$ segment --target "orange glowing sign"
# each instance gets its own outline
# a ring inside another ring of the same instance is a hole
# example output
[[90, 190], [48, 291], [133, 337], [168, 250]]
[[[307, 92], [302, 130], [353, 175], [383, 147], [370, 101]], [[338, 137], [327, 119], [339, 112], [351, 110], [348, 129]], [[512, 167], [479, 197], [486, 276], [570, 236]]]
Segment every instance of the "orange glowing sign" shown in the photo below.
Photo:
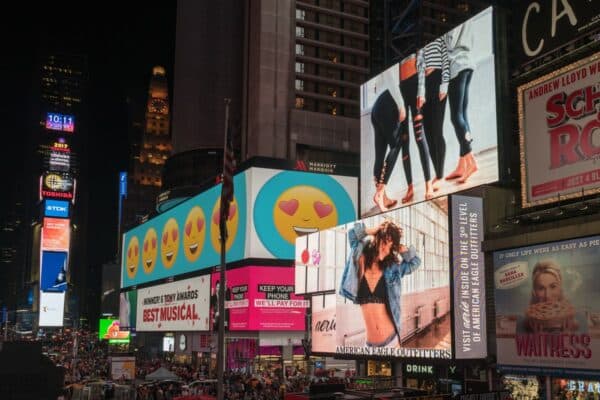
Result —
[[42, 250], [59, 251], [69, 251], [70, 241], [70, 219], [52, 218], [44, 218], [44, 221], [42, 231], [42, 240], [41, 242]]

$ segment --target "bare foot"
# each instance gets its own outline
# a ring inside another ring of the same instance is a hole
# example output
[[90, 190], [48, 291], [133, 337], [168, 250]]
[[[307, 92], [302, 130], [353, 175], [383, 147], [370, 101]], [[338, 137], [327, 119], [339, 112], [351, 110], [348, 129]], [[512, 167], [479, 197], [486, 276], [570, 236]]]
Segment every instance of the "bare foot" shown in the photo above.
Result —
[[452, 180], [460, 178], [464, 175], [466, 169], [466, 165], [465, 156], [459, 158], [459, 160], [458, 164], [456, 168], [452, 173], [445, 177], [445, 180]]
[[425, 184], [425, 200], [429, 200], [433, 198], [433, 192], [432, 185], [431, 181], [426, 181]]
[[388, 209], [392, 208], [396, 206], [398, 202], [398, 200], [388, 198], [384, 190], [384, 204]]
[[375, 203], [382, 213], [383, 212], [388, 210], [384, 203], [384, 191], [382, 190], [376, 192], [373, 198], [374, 203]]
[[458, 183], [461, 184], [466, 183], [470, 176], [474, 174], [478, 169], [477, 164], [471, 152], [470, 154], [465, 155], [466, 164], [466, 168], [464, 173], [462, 177], [458, 180]]
[[414, 195], [413, 186], [411, 183], [408, 187], [406, 194], [401, 200], [403, 204], [410, 202], [413, 199]]
[[432, 188], [435, 193], [437, 190], [438, 192], [441, 179], [436, 177], [436, 178], [433, 179], [432, 184]]

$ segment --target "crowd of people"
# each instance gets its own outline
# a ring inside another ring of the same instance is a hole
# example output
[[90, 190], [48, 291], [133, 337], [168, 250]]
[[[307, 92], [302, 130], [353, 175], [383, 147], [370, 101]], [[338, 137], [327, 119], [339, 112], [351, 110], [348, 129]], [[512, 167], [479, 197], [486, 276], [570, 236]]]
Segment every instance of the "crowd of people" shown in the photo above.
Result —
[[[216, 397], [217, 385], [197, 384], [210, 377], [204, 375], [206, 371], [189, 364], [181, 364], [165, 358], [146, 356], [136, 353], [136, 375], [134, 380], [127, 380], [123, 377], [113, 381], [110, 370], [108, 344], [98, 339], [97, 333], [82, 329], [63, 329], [39, 334], [29, 339], [41, 342], [43, 353], [58, 366], [64, 368], [65, 384], [64, 399], [74, 398], [74, 388], [95, 382], [101, 382], [101, 398], [114, 398], [114, 384], [128, 385], [133, 389], [137, 400], [167, 400], [182, 396], [202, 394]], [[225, 371], [224, 388], [225, 398], [245, 400], [268, 400], [283, 399], [286, 393], [308, 392], [310, 385], [325, 380], [333, 382], [337, 379], [321, 374], [314, 376], [307, 375], [304, 370], [296, 368], [284, 372], [280, 369], [253, 373], [230, 371]], [[175, 379], [164, 381], [147, 381], [145, 377], [162, 367], [176, 375]]]

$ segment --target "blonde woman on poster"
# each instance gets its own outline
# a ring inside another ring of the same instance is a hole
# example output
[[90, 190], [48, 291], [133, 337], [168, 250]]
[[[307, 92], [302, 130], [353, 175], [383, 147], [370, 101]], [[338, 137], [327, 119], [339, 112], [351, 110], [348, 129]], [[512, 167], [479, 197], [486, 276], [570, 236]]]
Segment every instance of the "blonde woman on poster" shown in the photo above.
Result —
[[339, 291], [340, 295], [360, 306], [366, 332], [366, 347], [400, 347], [399, 334], [401, 330], [400, 302], [401, 296], [401, 283], [402, 277], [415, 271], [421, 264], [420, 258], [416, 256], [415, 246], [408, 247], [400, 243], [403, 236], [402, 228], [390, 221], [386, 221], [373, 228], [366, 228], [363, 222], [358, 223], [347, 233], [351, 248], [351, 252], [345, 266]]

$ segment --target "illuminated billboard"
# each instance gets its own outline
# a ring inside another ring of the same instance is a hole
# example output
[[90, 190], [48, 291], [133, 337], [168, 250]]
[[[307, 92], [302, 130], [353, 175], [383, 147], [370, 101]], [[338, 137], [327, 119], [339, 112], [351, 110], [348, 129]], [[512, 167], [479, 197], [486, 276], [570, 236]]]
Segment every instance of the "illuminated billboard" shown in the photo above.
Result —
[[110, 344], [125, 343], [129, 343], [130, 339], [130, 331], [126, 330], [121, 330], [120, 323], [118, 319], [101, 318], [99, 321], [99, 327], [98, 336], [100, 340], [107, 340]]
[[48, 112], [46, 115], [46, 121], [45, 125], [46, 129], [67, 132], [71, 133], [74, 132], [75, 118], [73, 115], [67, 115], [58, 113], [54, 113]]
[[124, 329], [135, 330], [137, 315], [137, 290], [128, 290], [130, 291], [121, 292], [119, 298], [119, 320], [121, 328]]
[[[249, 330], [276, 331], [304, 330], [306, 309], [310, 302], [295, 294], [294, 279], [294, 269], [290, 267], [277, 267], [249, 266], [226, 271], [225, 304], [225, 328], [231, 331]], [[211, 325], [213, 330], [218, 329], [218, 310], [219, 273], [213, 273], [211, 288]]]
[[41, 241], [41, 250], [62, 251], [68, 251], [70, 246], [70, 220], [61, 218], [44, 218], [43, 223]]
[[600, 375], [600, 279], [597, 272], [600, 262], [600, 235], [493, 252], [496, 322], [497, 364], [504, 370], [543, 375], [588, 377]]
[[313, 342], [313, 352], [333, 353], [339, 355], [405, 357], [449, 359], [452, 354], [452, 340], [448, 208], [448, 197], [442, 197], [434, 200], [395, 210], [380, 215], [309, 235], [297, 240], [295, 282], [297, 294], [332, 292], [321, 299], [313, 297], [313, 312], [312, 331], [318, 339]]
[[[330, 227], [356, 219], [356, 207], [357, 178], [353, 177], [253, 167], [234, 175], [234, 200], [230, 207], [230, 215], [227, 222], [226, 261], [232, 262], [247, 258], [294, 259], [294, 243], [298, 236]], [[221, 185], [217, 185], [182, 203], [124, 234], [122, 257], [122, 288], [220, 265], [219, 214]]]
[[44, 216], [46, 217], [69, 218], [69, 202], [67, 201], [56, 200], [46, 199], [44, 202]]
[[401, 206], [445, 195], [499, 180], [495, 76], [495, 62], [493, 40], [493, 8], [488, 8], [380, 74], [361, 86], [361, 177], [362, 185], [360, 214], [364, 217]]
[[74, 179], [71, 174], [64, 172], [52, 172], [48, 171], [42, 175], [41, 179], [40, 196], [43, 198], [51, 198], [71, 200], [74, 196]]
[[64, 314], [65, 293], [52, 293], [40, 292], [39, 321], [39, 327], [59, 327], [63, 326]]
[[44, 291], [63, 292], [67, 290], [68, 253], [66, 252], [42, 251], [41, 258], [40, 281], [40, 290]]
[[523, 207], [541, 205], [600, 192], [600, 170], [597, 165], [597, 161], [600, 156], [599, 121], [596, 114], [600, 98], [597, 87], [600, 74], [600, 52], [592, 56], [541, 77], [518, 88], [518, 95], [521, 159], [522, 201]]
[[516, 57], [516, 64], [527, 64], [534, 60], [544, 57], [556, 50], [571, 43], [576, 44], [577, 39], [596, 29], [600, 26], [600, 3], [596, 1], [564, 0], [526, 0], [514, 3], [513, 18], [521, 23], [515, 27], [519, 40], [515, 41], [512, 54]]
[[209, 317], [210, 301], [209, 297], [210, 287], [210, 275], [144, 288], [137, 291], [137, 307], [136, 330], [140, 332], [155, 331], [209, 331]]

